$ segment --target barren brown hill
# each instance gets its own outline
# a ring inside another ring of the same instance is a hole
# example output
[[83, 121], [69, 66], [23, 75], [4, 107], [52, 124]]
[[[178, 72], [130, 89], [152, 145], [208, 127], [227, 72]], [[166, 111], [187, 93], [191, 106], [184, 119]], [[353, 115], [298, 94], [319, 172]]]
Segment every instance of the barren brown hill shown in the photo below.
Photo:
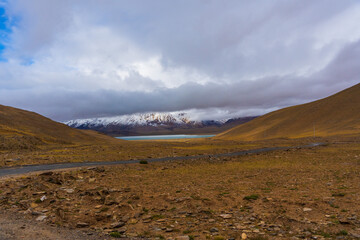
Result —
[[3, 149], [33, 148], [34, 146], [46, 144], [63, 144], [86, 143], [92, 143], [102, 141], [113, 141], [112, 138], [97, 133], [92, 131], [86, 131], [73, 129], [63, 124], [54, 121], [36, 113], [11, 107], [0, 105], [0, 150]]
[[224, 139], [249, 140], [254, 140], [286, 137], [291, 138], [309, 137], [314, 136], [327, 136], [341, 134], [345, 134], [360, 133], [360, 83], [354, 86], [329, 97], [320, 100], [305, 104], [286, 108], [272, 112], [249, 122], [231, 129], [219, 135], [217, 138]]

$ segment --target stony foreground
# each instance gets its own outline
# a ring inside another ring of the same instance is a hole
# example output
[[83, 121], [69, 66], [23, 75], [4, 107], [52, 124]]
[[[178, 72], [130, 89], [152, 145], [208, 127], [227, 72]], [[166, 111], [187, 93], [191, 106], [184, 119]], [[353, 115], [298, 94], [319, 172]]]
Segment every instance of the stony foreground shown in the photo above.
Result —
[[184, 162], [129, 165], [125, 166], [88, 168], [62, 172], [47, 172], [35, 175], [0, 180], [0, 207], [8, 214], [14, 212], [40, 223], [88, 232], [94, 231], [104, 236], [138, 238], [169, 239], [334, 239], [360, 239], [360, 143], [345, 143], [310, 149], [299, 149], [232, 158], [208, 159]]

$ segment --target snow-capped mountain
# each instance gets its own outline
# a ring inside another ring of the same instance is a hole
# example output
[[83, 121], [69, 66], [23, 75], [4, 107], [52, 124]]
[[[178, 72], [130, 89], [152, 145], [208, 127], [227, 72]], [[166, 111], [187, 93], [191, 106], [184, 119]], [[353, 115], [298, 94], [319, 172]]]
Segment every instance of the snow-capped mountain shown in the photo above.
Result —
[[[113, 135], [132, 135], [160, 133], [160, 134], [169, 133], [186, 133], [190, 131], [189, 129], [193, 129], [192, 131], [197, 133], [200, 132], [211, 132], [218, 131], [217, 128], [220, 128], [228, 122], [232, 122], [234, 119], [210, 120], [200, 120], [196, 117], [186, 112], [156, 112], [152, 113], [142, 113], [109, 117], [82, 119], [71, 120], [64, 123], [72, 128], [86, 129], [90, 129]], [[240, 118], [244, 121], [248, 121], [254, 117], [250, 117], [248, 118]], [[197, 131], [193, 131], [195, 129], [199, 129]], [[209, 128], [215, 128], [210, 130]]]
[[[182, 112], [175, 112], [163, 113], [158, 112], [154, 113], [143, 113], [110, 117], [97, 118], [83, 119], [71, 120], [64, 123], [70, 126], [76, 128], [83, 127], [98, 126], [119, 125], [133, 125], [143, 126], [148, 125], [153, 126], [175, 124], [181, 125], [186, 124], [197, 124], [203, 122], [193, 119], [189, 114]], [[222, 121], [218, 121], [220, 124], [228, 119]]]

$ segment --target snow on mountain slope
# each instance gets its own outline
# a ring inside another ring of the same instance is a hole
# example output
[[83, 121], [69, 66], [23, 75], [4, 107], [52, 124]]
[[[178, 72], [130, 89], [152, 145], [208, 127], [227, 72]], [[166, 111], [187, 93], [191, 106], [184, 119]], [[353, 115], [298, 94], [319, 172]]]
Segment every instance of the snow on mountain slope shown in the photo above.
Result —
[[212, 124], [218, 124], [220, 125], [226, 122], [229, 119], [219, 120], [210, 120], [202, 121], [195, 118], [184, 112], [172, 112], [164, 113], [156, 112], [154, 113], [143, 113], [110, 117], [109, 117], [82, 119], [71, 120], [63, 123], [69, 126], [76, 128], [87, 127], [98, 127], [100, 126], [105, 127], [109, 125], [142, 126], [150, 126], [173, 125], [190, 125], [205, 124], [212, 121]]

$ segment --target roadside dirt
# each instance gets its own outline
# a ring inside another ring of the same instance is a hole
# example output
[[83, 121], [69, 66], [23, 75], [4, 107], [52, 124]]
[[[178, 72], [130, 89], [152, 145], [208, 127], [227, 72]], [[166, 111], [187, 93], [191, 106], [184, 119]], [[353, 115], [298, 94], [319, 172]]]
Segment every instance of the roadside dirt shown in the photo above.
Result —
[[84, 240], [103, 240], [110, 239], [110, 237], [93, 231], [81, 231], [76, 229], [72, 230], [70, 229], [53, 226], [35, 221], [31, 218], [22, 214], [6, 211], [0, 210], [0, 240], [16, 240], [20, 239], [31, 240]]

